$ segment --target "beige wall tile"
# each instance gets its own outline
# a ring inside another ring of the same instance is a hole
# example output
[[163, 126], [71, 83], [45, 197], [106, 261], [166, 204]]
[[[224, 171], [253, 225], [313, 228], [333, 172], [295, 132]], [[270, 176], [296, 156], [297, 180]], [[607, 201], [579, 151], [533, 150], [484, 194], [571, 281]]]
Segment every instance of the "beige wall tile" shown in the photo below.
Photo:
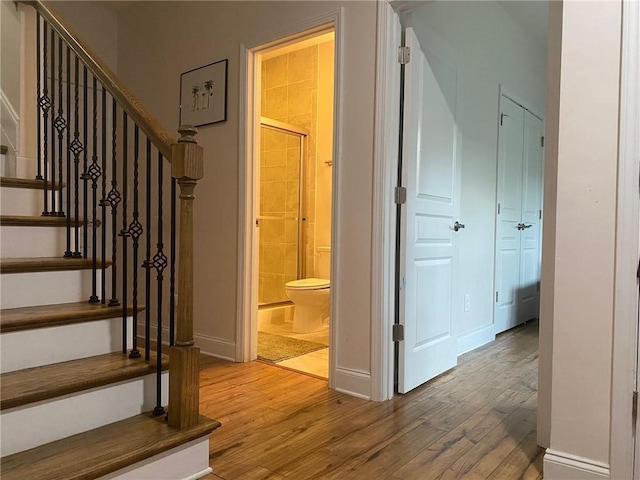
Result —
[[305, 80], [300, 82], [294, 83], [288, 85], [288, 108], [287, 112], [289, 117], [297, 115], [308, 114], [313, 114], [313, 106], [312, 102], [313, 98], [313, 92], [315, 89], [315, 82], [312, 80]]
[[291, 83], [303, 80], [314, 79], [317, 75], [317, 46], [313, 46], [292, 52], [288, 54], [288, 81]]
[[288, 115], [287, 98], [288, 92], [287, 94], [288, 87], [285, 85], [265, 90], [265, 95], [266, 99], [265, 108], [261, 115], [274, 119], [284, 121]]
[[263, 84], [265, 89], [269, 89], [287, 84], [288, 66], [288, 55], [283, 55], [270, 59], [263, 63], [266, 67], [266, 78], [263, 76]]
[[284, 264], [285, 244], [266, 244], [264, 247], [264, 255], [265, 259], [264, 264], [264, 274], [284, 274]]

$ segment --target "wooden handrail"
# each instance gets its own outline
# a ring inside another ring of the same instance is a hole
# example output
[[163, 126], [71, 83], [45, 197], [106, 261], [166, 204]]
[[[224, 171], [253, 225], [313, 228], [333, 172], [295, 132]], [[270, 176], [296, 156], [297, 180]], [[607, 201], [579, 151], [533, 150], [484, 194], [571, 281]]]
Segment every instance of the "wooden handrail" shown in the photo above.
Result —
[[85, 44], [79, 40], [77, 34], [67, 25], [46, 5], [40, 0], [30, 0], [22, 2], [29, 5], [36, 9], [82, 61], [103, 86], [116, 100], [128, 115], [139, 127], [168, 161], [172, 161], [172, 146], [177, 143], [175, 139], [137, 99], [122, 83], [111, 69]]

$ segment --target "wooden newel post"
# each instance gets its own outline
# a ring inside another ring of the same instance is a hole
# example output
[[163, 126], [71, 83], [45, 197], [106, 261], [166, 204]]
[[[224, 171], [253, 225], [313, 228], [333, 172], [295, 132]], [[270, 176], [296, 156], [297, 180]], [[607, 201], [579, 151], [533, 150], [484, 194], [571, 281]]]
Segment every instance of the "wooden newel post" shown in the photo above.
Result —
[[198, 145], [194, 137], [198, 130], [191, 126], [182, 126], [179, 130], [181, 137], [172, 148], [172, 177], [177, 179], [180, 189], [180, 217], [178, 267], [178, 305], [176, 319], [176, 341], [170, 352], [169, 383], [169, 412], [168, 419], [170, 426], [178, 428], [187, 428], [197, 423], [199, 419], [199, 348], [194, 347], [193, 334], [193, 208], [194, 192], [197, 181], [203, 177], [203, 148]]

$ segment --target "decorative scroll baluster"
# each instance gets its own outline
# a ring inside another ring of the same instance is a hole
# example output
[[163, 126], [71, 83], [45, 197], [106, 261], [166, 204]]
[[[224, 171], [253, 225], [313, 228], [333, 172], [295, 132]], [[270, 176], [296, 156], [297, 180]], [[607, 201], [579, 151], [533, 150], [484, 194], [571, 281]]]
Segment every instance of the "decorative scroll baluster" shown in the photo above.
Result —
[[180, 234], [178, 282], [178, 310], [175, 345], [170, 349], [170, 359], [169, 402], [170, 406], [169, 425], [176, 428], [187, 428], [197, 423], [199, 418], [199, 348], [194, 347], [193, 334], [193, 210], [194, 190], [198, 180], [203, 177], [203, 149], [197, 143], [194, 137], [197, 131], [194, 127], [184, 126], [179, 129], [181, 137], [172, 149], [172, 177], [177, 179], [180, 189]]
[[101, 257], [102, 261], [101, 272], [101, 303], [105, 304], [106, 300], [106, 224], [107, 214], [106, 209], [109, 204], [107, 197], [106, 161], [107, 153], [107, 105], [106, 92], [103, 86], [102, 93], [102, 121], [101, 125], [102, 143], [102, 149], [101, 170], [102, 174], [101, 197], [100, 205], [101, 209], [102, 226], [101, 231]]
[[145, 300], [147, 308], [145, 310], [145, 360], [150, 361], [150, 346], [151, 332], [150, 327], [151, 323], [150, 316], [150, 307], [151, 265], [151, 141], [147, 138], [146, 147], [146, 211], [146, 249], [145, 260], [142, 266], [146, 269], [145, 278]]
[[169, 333], [169, 345], [173, 346], [175, 342], [175, 299], [176, 295], [175, 286], [176, 260], [176, 178], [171, 178], [171, 210], [170, 225], [171, 229], [170, 246], [170, 290]]
[[111, 293], [112, 297], [109, 301], [109, 306], [119, 306], [121, 302], [116, 298], [117, 293], [117, 207], [121, 200], [120, 192], [117, 189], [117, 104], [115, 99], [112, 99], [112, 162], [111, 167], [112, 171], [111, 176], [111, 189], [107, 195], [107, 200], [111, 208], [112, 226], [112, 273], [111, 277], [112, 283]]
[[[63, 205], [63, 147], [64, 134], [67, 127], [67, 122], [64, 117], [63, 102], [63, 41], [59, 36], [58, 41], [58, 96], [59, 100], [58, 105], [58, 115], [55, 120], [55, 127], [58, 133], [58, 173], [58, 209], [55, 213], [56, 216], [65, 216]], [[66, 188], [71, 188], [68, 184]]]
[[[127, 332], [127, 322], [128, 280], [127, 276], [128, 268], [128, 260], [127, 239], [129, 235], [127, 223], [127, 200], [128, 196], [127, 192], [128, 162], [128, 118], [126, 112], [123, 111], [123, 123], [122, 127], [123, 137], [122, 141], [123, 149], [122, 158], [123, 156], [122, 177], [122, 227], [119, 233], [122, 239], [122, 324], [123, 332]], [[127, 335], [123, 333], [122, 346], [124, 354], [127, 350]]]
[[[65, 252], [65, 257], [71, 257], [78, 258], [82, 256], [79, 250], [79, 210], [78, 206], [79, 198], [78, 199], [79, 192], [78, 188], [79, 178], [79, 156], [81, 152], [85, 151], [85, 147], [79, 138], [79, 60], [75, 56], [74, 82], [75, 80], [74, 97], [74, 138], [70, 145], [69, 150], [74, 154], [74, 215], [74, 251], [70, 251], [70, 230], [67, 231], [67, 252]], [[70, 178], [70, 162], [67, 163], [67, 199], [68, 211], [71, 207], [70, 192], [71, 181]], [[67, 215], [67, 225], [71, 226], [71, 215]], [[68, 72], [70, 69], [70, 65], [68, 65]], [[67, 58], [69, 64], [69, 54]]]
[[[97, 295], [97, 186], [97, 182], [101, 175], [102, 171], [98, 163], [97, 148], [98, 150], [98, 116], [97, 79], [93, 77], [92, 107], [93, 111], [92, 124], [92, 161], [87, 173], [92, 182], [92, 213], [91, 217], [92, 221], [92, 293], [89, 299], [89, 303], [96, 303], [100, 301]], [[87, 202], [85, 194], [85, 207]], [[85, 68], [85, 80], [86, 78], [86, 66]], [[85, 81], [85, 93], [86, 91], [86, 79]], [[85, 124], [86, 122], [86, 113], [85, 115]]]
[[156, 405], [152, 413], [156, 416], [164, 414], [165, 410], [162, 404], [161, 394], [162, 358], [162, 331], [163, 325], [162, 320], [162, 299], [163, 272], [167, 265], [167, 259], [163, 251], [163, 157], [161, 153], [158, 154], [158, 219], [157, 234], [158, 238], [157, 247], [157, 252], [153, 258], [153, 266], [156, 270], [157, 278], [157, 342], [156, 347], [157, 359], [156, 373], [157, 377], [156, 392]]
[[[42, 22], [42, 37], [43, 43], [42, 56], [43, 70], [42, 74], [43, 78], [43, 91], [38, 103], [39, 107], [42, 112], [43, 132], [42, 137], [42, 149], [39, 151], [42, 156], [42, 163], [44, 174], [43, 205], [44, 209], [42, 215], [49, 215], [48, 165], [49, 157], [49, 147], [48, 143], [49, 133], [49, 127], [48, 123], [49, 117], [49, 111], [51, 107], [51, 100], [48, 94], [48, 89], [47, 74], [48, 68], [47, 64], [48, 44], [47, 26], [46, 22]], [[42, 136], [38, 134], [38, 140]]]
[[139, 238], [142, 233], [142, 226], [139, 221], [139, 204], [138, 197], [139, 175], [139, 127], [135, 124], [134, 131], [134, 183], [133, 196], [134, 194], [133, 218], [128, 230], [133, 242], [133, 274], [132, 297], [133, 310], [132, 317], [133, 343], [131, 352], [129, 354], [129, 358], [139, 358], [141, 355], [138, 349], [138, 340], [137, 342], [138, 328], [137, 322], [138, 316], [138, 258]]
[[[38, 99], [37, 112], [37, 150], [38, 154], [37, 163], [37, 170], [36, 179], [41, 180], [43, 179], [42, 174], [42, 127], [41, 122], [42, 108], [41, 101], [43, 97], [41, 94], [41, 28], [41, 18], [39, 13], [36, 13], [36, 20], [36, 79]], [[46, 49], [44, 54], [46, 57]], [[46, 190], [45, 192], [45, 199], [46, 197]]]

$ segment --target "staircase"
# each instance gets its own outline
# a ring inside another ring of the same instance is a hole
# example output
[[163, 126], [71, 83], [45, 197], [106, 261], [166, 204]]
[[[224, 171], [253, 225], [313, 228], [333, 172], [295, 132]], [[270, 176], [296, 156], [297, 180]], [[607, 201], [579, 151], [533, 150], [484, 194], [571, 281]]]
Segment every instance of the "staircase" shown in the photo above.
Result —
[[[0, 464], [2, 479], [94, 479], [168, 480], [201, 478], [211, 472], [209, 465], [209, 434], [221, 424], [198, 414], [198, 349], [193, 346], [192, 292], [193, 190], [202, 173], [202, 148], [195, 143], [193, 127], [180, 128], [181, 138], [176, 142], [140, 105], [105, 67], [42, 2], [30, 2], [38, 38], [37, 92], [38, 154], [36, 178], [0, 178]], [[176, 206], [176, 183], [183, 193]], [[172, 175], [163, 175], [164, 163]], [[171, 271], [166, 282], [164, 269]], [[177, 211], [181, 217], [177, 232]]]

